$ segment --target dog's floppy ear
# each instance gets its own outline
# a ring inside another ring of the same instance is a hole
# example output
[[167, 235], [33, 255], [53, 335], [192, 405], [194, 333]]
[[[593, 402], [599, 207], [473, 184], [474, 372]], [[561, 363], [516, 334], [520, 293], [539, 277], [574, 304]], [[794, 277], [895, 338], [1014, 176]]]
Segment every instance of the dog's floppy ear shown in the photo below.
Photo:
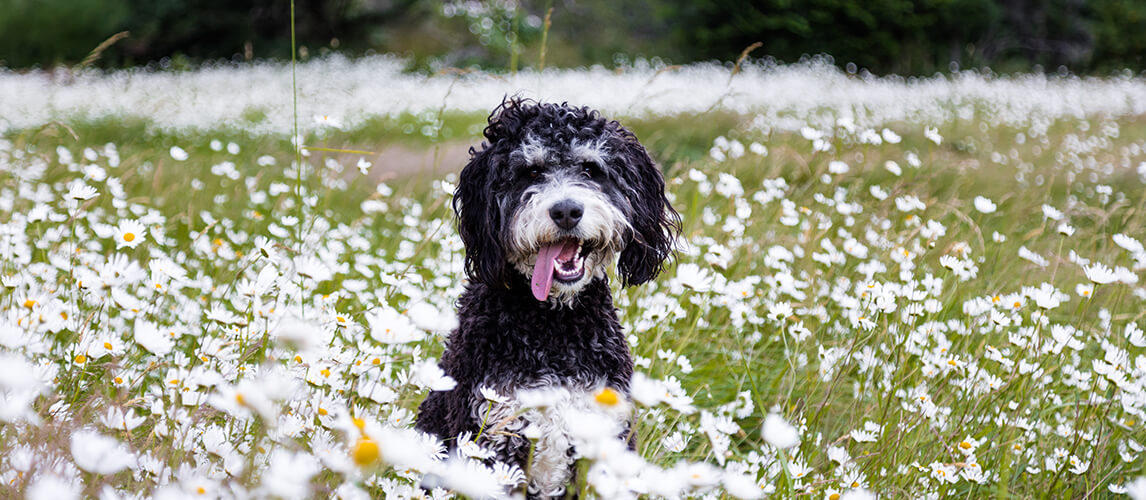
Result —
[[480, 151], [470, 148], [471, 159], [460, 174], [459, 181], [453, 200], [453, 208], [457, 217], [459, 234], [465, 246], [465, 268], [468, 279], [482, 282], [490, 286], [499, 286], [506, 282], [506, 255], [502, 208], [495, 195], [498, 170], [507, 159], [510, 147], [520, 139], [521, 130], [530, 112], [536, 110], [526, 100], [514, 97], [505, 99], [490, 115], [487, 126], [483, 133], [487, 140]]
[[470, 150], [471, 158], [460, 174], [459, 181], [451, 204], [457, 217], [459, 234], [465, 247], [465, 268], [467, 276], [471, 281], [478, 281], [494, 286], [504, 281], [505, 251], [502, 244], [501, 223], [492, 188], [492, 182], [495, 154], [492, 147], [487, 147], [480, 151]]
[[673, 209], [665, 195], [665, 181], [659, 169], [633, 134], [615, 122], [611, 125], [618, 127], [623, 141], [617, 152], [624, 165], [621, 172], [628, 201], [632, 208], [631, 223], [633, 231], [629, 236], [619, 258], [618, 269], [624, 285], [637, 285], [651, 280], [662, 270], [664, 261], [672, 254], [675, 240], [681, 229], [680, 215]]

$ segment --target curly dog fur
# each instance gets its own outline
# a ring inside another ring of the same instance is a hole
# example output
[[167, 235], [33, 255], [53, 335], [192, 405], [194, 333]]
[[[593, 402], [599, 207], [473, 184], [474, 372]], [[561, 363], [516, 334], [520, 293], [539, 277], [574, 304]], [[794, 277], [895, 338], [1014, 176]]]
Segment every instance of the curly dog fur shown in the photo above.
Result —
[[[462, 432], [480, 436], [478, 443], [495, 452], [495, 459], [520, 466], [530, 477], [527, 491], [530, 498], [563, 495], [576, 454], [558, 419], [543, 411], [523, 411], [515, 396], [532, 389], [556, 389], [575, 396], [608, 387], [627, 396], [634, 365], [614, 307], [606, 271], [614, 265], [623, 285], [638, 285], [656, 277], [671, 254], [680, 219], [665, 196], [663, 175], [634, 135], [616, 121], [608, 120], [592, 109], [514, 99], [507, 99], [491, 114], [481, 149], [470, 148], [471, 159], [462, 171], [453, 201], [459, 232], [466, 248], [465, 267], [469, 282], [459, 301], [459, 326], [449, 337], [440, 365], [457, 383], [455, 389], [431, 393], [420, 406], [416, 427], [451, 443]], [[492, 389], [506, 398], [494, 404], [481, 391]]]

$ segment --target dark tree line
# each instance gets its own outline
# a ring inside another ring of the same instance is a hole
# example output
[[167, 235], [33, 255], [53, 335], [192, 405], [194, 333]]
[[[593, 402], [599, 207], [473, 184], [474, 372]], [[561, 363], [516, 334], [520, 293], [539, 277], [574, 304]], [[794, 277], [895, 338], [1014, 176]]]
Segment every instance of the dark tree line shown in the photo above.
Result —
[[1146, 0], [872, 0], [861, 2], [837, 0], [759, 0], [751, 3], [728, 0], [669, 0], [662, 5], [662, 19], [674, 20], [671, 32], [686, 59], [724, 58], [756, 41], [764, 43], [759, 52], [787, 61], [797, 60], [802, 54], [828, 53], [839, 63], [850, 62], [878, 73], [924, 74], [948, 69], [953, 62], [963, 68], [983, 66], [1024, 70], [1038, 64], [1050, 71], [1062, 66], [1077, 72], [1100, 71], [1125, 67], [1142, 71], [1146, 59]]
[[[469, 9], [445, 7], [456, 0], [295, 0], [297, 36], [303, 58], [335, 50], [355, 56], [369, 51], [394, 52], [410, 57], [417, 67], [478, 65], [496, 71], [540, 64], [541, 19], [553, 9], [547, 42], [548, 66], [609, 65], [634, 57], [659, 57], [672, 63], [735, 59], [746, 46], [764, 44], [751, 54], [793, 63], [804, 55], [830, 54], [838, 64], [852, 63], [875, 73], [926, 74], [955, 67], [991, 67], [998, 71], [1029, 71], [1037, 65], [1051, 72], [1063, 67], [1078, 73], [1100, 73], [1123, 68], [1146, 70], [1146, 0], [676, 0], [499, 0], [468, 3]], [[158, 62], [195, 63], [211, 60], [289, 58], [290, 25], [288, 0], [0, 0], [0, 64], [13, 68], [78, 64], [102, 41], [122, 30], [131, 34], [107, 48], [95, 63], [108, 68]]]
[[[286, 0], [0, 0], [0, 61], [12, 68], [36, 65], [72, 64], [82, 60], [104, 40], [118, 32], [127, 31], [129, 35], [103, 52], [99, 61], [102, 66], [124, 66], [151, 63], [173, 58], [193, 62], [222, 59], [258, 59], [290, 57], [290, 2]], [[381, 27], [401, 22], [417, 4], [416, 0], [371, 1], [371, 8], [364, 8], [359, 0], [295, 0], [295, 32], [300, 45], [318, 51], [339, 49], [358, 54], [373, 47], [372, 33]]]

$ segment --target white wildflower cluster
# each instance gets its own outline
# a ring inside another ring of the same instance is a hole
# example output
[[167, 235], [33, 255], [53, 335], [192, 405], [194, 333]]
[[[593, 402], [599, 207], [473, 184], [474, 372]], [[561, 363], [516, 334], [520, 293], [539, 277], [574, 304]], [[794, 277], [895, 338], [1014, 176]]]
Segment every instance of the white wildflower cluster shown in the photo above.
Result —
[[[1086, 235], [1105, 252], [1069, 245], [1080, 233], [1070, 220], [1091, 224], [1096, 216], [1087, 211], [1116, 199], [1140, 200], [1142, 196], [1067, 183], [1076, 195], [1058, 206], [1038, 199], [1024, 202], [1034, 210], [1011, 239], [996, 230], [986, 241], [976, 232], [1016, 201], [1013, 194], [973, 195], [961, 201], [936, 200], [916, 183], [893, 180], [890, 188], [872, 185], [857, 146], [899, 143], [904, 137], [843, 122], [832, 128], [804, 128], [793, 140], [812, 160], [790, 177], [726, 180], [729, 173], [693, 168], [670, 181], [678, 199], [688, 199], [690, 190], [729, 207], [722, 211], [703, 205], [666, 290], [681, 301], [640, 294], [634, 305], [648, 317], [634, 322], [634, 330], [658, 337], [673, 331], [734, 332], [741, 348], [729, 351], [730, 368], [779, 340], [785, 366], [813, 375], [791, 388], [797, 394], [811, 383], [829, 387], [848, 379], [858, 400], [886, 393], [897, 423], [865, 421], [833, 442], [770, 413], [764, 420], [763, 436], [768, 450], [793, 449], [785, 459], [790, 487], [821, 491], [828, 496], [867, 489], [875, 472], [881, 477], [913, 477], [913, 496], [932, 496], [954, 484], [966, 490], [1001, 480], [997, 468], [1023, 462], [1022, 480], [1048, 487], [1094, 474], [1094, 457], [1122, 450], [1103, 467], [1122, 467], [1140, 458], [1144, 439], [1122, 431], [1141, 428], [1146, 409], [1146, 349], [1136, 313], [1123, 316], [1121, 326], [1108, 309], [1086, 316], [1096, 292], [1109, 286], [1108, 297], [1127, 297], [1139, 307], [1146, 293], [1138, 284], [1145, 254], [1142, 243], [1128, 232]], [[920, 439], [969, 432], [954, 443], [935, 443], [946, 455], [942, 460], [909, 460], [878, 469], [866, 468], [849, 458], [866, 447], [894, 453], [886, 439]], [[697, 430], [718, 464], [733, 463], [732, 435], [743, 432], [735, 418], [701, 409]], [[718, 137], [708, 155], [717, 164], [761, 165], [733, 141]], [[892, 176], [914, 175], [899, 166], [928, 171], [922, 152], [908, 150], [899, 159], [880, 160]], [[989, 436], [996, 447], [1001, 435], [1011, 436], [1007, 454], [985, 459], [982, 446]], [[1090, 408], [1088, 415], [1047, 409], [1070, 399]], [[1074, 177], [1101, 173], [1078, 164], [1054, 165]], [[811, 468], [805, 453], [814, 448], [828, 457], [828, 467]], [[680, 449], [688, 434], [676, 429], [663, 440], [667, 449]], [[1116, 492], [1143, 470], [1139, 468], [1102, 486]], [[1036, 186], [1024, 168], [1016, 168], [1013, 181], [1024, 187]], [[1111, 207], [1107, 213], [1123, 213], [1132, 228], [1143, 228], [1137, 214]], [[1134, 143], [1121, 152], [1131, 158], [1146, 156], [1146, 146]], [[783, 482], [766, 472], [765, 492]], [[943, 143], [936, 130], [922, 134], [936, 146]], [[698, 310], [698, 316], [682, 315], [681, 305]], [[1000, 401], [990, 409], [980, 406], [983, 399]], [[811, 488], [805, 478], [832, 487]], [[1068, 296], [1059, 287], [1072, 287], [1077, 294]], [[978, 294], [958, 293], [970, 285]], [[739, 201], [752, 200], [742, 211]], [[848, 436], [853, 445], [839, 445]]]
[[[731, 80], [727, 68], [716, 63], [673, 66], [643, 62], [615, 71], [601, 67], [577, 70], [520, 71], [511, 75], [447, 72], [432, 76], [408, 73], [409, 62], [386, 54], [353, 60], [333, 54], [297, 65], [299, 111], [301, 131], [328, 134], [333, 129], [353, 129], [373, 118], [409, 115], [420, 117], [406, 132], [435, 138], [442, 132], [438, 109], [485, 115], [512, 89], [521, 96], [593, 106], [608, 115], [668, 115], [705, 113], [717, 106], [730, 111], [755, 115], [754, 130], [799, 132], [821, 152], [845, 143], [897, 146], [906, 132], [898, 124], [917, 123], [920, 148], [966, 147], [962, 137], [945, 137], [939, 128], [958, 120], [1022, 127], [1023, 143], [1036, 145], [1051, 123], [1080, 116], [1132, 116], [1146, 113], [1146, 81], [1122, 78], [1098, 79], [1057, 78], [1039, 74], [1006, 77], [972, 71], [908, 81], [898, 77], [858, 79], [820, 59], [792, 65], [748, 61]], [[293, 130], [291, 85], [291, 65], [267, 62], [240, 66], [218, 66], [178, 73], [141, 69], [116, 72], [79, 71], [68, 78], [53, 78], [50, 71], [0, 72], [1, 131], [37, 128], [62, 116], [82, 116], [94, 120], [135, 117], [163, 128], [211, 129], [222, 123], [256, 132], [272, 132], [289, 136]], [[494, 11], [513, 13], [514, 0], [490, 2], [445, 2], [447, 14], [489, 20]], [[763, 140], [741, 140], [740, 146], [729, 139], [730, 150], [765, 156], [770, 146]], [[179, 146], [170, 149], [170, 157], [182, 161], [186, 152]], [[478, 22], [475, 28], [488, 37], [490, 26]], [[1093, 132], [1117, 136], [1117, 130], [1094, 128]], [[1078, 139], [1071, 146], [1085, 148], [1094, 146]], [[541, 22], [536, 16], [525, 16], [526, 23]], [[999, 157], [1013, 162], [1004, 150]]]

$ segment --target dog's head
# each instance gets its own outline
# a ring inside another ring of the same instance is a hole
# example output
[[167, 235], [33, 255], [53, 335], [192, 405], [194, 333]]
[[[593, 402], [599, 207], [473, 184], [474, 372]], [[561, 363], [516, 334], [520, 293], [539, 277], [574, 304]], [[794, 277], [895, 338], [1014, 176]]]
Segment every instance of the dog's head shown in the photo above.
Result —
[[595, 110], [509, 98], [491, 113], [481, 150], [471, 148], [471, 161], [463, 168], [453, 202], [461, 237], [466, 247], [466, 271], [469, 278], [498, 288], [510, 282], [514, 270], [530, 280], [534, 296], [540, 300], [554, 298], [568, 303], [593, 278], [602, 277], [615, 260], [624, 285], [642, 284], [656, 276], [671, 253], [681, 220], [664, 195], [665, 182], [660, 172], [636, 137], [615, 121], [605, 120]]

